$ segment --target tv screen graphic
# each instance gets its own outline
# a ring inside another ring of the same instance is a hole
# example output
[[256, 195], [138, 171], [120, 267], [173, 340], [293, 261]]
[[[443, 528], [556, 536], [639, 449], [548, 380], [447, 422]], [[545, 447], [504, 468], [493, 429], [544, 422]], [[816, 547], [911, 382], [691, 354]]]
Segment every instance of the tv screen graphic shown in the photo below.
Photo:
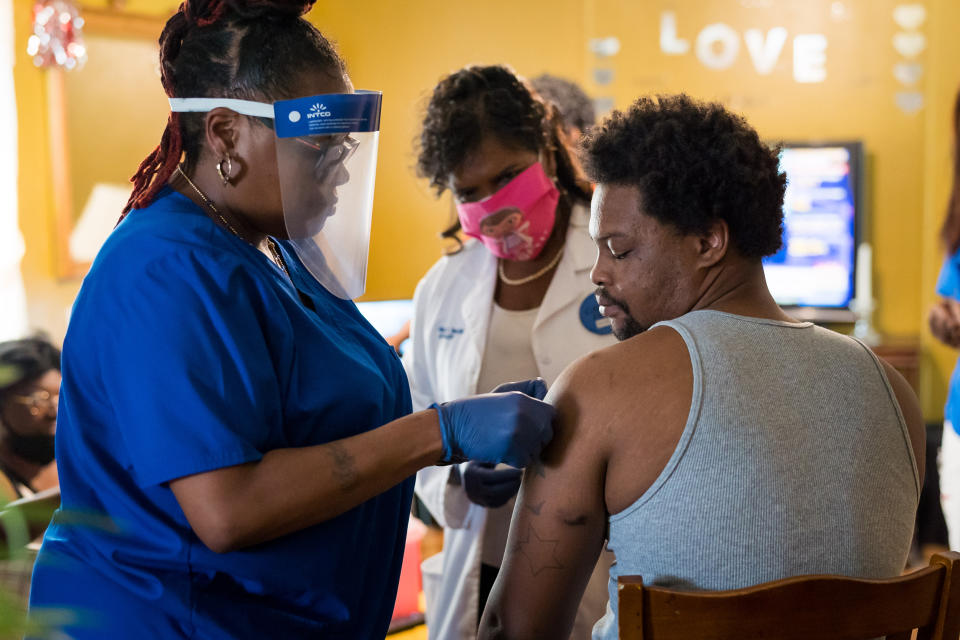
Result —
[[859, 221], [858, 200], [860, 143], [784, 144], [780, 155], [780, 167], [787, 175], [788, 182], [785, 196], [783, 245], [777, 253], [763, 260], [767, 283], [776, 301], [781, 305], [833, 309], [848, 309], [854, 296], [855, 268]]

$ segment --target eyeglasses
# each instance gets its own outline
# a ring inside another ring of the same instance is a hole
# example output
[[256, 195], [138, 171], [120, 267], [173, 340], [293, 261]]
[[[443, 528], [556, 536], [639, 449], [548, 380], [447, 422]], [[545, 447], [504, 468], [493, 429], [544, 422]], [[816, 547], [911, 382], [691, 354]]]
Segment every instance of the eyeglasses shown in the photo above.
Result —
[[[308, 148], [321, 154], [317, 161], [318, 165], [324, 163], [332, 164], [345, 162], [356, 151], [360, 143], [357, 139], [347, 134], [339, 135], [298, 136], [293, 139]], [[275, 125], [271, 119], [263, 117], [253, 117], [256, 121], [273, 130]]]
[[35, 417], [43, 413], [49, 414], [56, 413], [58, 408], [59, 394], [52, 394], [46, 390], [39, 390], [27, 395], [13, 395], [9, 397], [11, 401], [31, 407], [29, 413]]
[[321, 154], [317, 159], [317, 165], [326, 164], [330, 165], [345, 162], [355, 152], [359, 145], [359, 141], [348, 135], [340, 137], [332, 136], [295, 137], [297, 142]]

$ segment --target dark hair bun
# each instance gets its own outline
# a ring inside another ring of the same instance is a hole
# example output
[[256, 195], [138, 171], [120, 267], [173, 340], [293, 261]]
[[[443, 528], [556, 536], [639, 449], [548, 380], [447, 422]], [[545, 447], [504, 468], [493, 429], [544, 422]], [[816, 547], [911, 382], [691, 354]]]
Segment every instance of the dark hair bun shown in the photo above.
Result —
[[292, 0], [225, 0], [232, 12], [246, 19], [263, 18], [294, 18], [302, 16], [310, 10], [314, 4], [315, 0], [300, 1]]
[[286, 19], [297, 18], [308, 12], [316, 0], [187, 0], [182, 7], [189, 21], [200, 26], [208, 26], [217, 22], [226, 17], [238, 18], [242, 20], [269, 19]]

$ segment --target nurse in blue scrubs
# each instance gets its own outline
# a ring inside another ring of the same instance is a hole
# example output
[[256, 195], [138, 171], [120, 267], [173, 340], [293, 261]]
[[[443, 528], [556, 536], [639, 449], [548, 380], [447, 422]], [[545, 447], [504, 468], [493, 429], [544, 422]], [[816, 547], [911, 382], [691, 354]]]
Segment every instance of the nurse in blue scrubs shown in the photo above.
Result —
[[415, 472], [425, 466], [473, 459], [524, 466], [551, 437], [552, 408], [541, 402], [543, 381], [515, 383], [495, 393], [447, 403], [413, 414], [406, 378], [396, 353], [361, 316], [349, 298], [363, 288], [380, 94], [354, 92], [340, 56], [320, 33], [301, 17], [312, 2], [188, 0], [169, 21], [160, 37], [162, 82], [173, 107], [160, 146], [140, 165], [127, 215], [102, 248], [78, 294], [64, 346], [57, 441], [62, 503], [47, 532], [32, 580], [31, 613], [41, 623], [52, 609], [69, 611], [58, 627], [72, 638], [350, 638], [383, 638], [396, 593]]

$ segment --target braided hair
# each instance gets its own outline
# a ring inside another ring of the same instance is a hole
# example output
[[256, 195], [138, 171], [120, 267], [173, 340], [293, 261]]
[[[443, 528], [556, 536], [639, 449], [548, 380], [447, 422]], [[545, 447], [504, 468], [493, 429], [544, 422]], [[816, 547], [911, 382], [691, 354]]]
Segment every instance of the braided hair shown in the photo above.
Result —
[[[444, 77], [435, 88], [427, 108], [420, 135], [417, 168], [418, 175], [428, 179], [440, 196], [448, 187], [449, 175], [459, 169], [470, 154], [478, 149], [485, 136], [490, 135], [507, 145], [535, 152], [543, 151], [552, 155], [557, 170], [557, 186], [568, 206], [576, 202], [590, 203], [592, 189], [562, 138], [563, 124], [555, 105], [544, 103], [528, 85], [509, 68], [501, 65], [485, 66], [471, 65]], [[460, 224], [458, 220], [440, 235], [459, 243]], [[569, 220], [568, 216], [557, 222], [565, 227]]]
[[[159, 38], [161, 82], [168, 97], [217, 97], [267, 101], [294, 97], [295, 87], [299, 72], [310, 68], [323, 70], [336, 78], [345, 76], [345, 65], [333, 46], [317, 29], [301, 17], [312, 7], [314, 0], [185, 0], [166, 24]], [[183, 155], [188, 170], [198, 161], [204, 137], [205, 113], [171, 113], [159, 145], [144, 160], [131, 180], [135, 187], [122, 214], [148, 205], [173, 174]]]

